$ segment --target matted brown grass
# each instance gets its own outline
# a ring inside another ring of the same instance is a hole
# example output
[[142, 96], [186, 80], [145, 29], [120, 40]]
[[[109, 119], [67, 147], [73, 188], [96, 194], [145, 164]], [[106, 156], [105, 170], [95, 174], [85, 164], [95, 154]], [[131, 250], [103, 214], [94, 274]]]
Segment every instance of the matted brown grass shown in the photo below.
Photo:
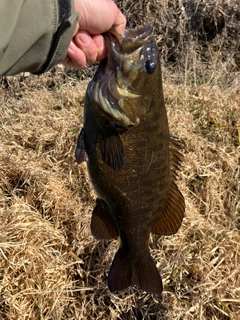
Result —
[[[100, 319], [225, 320], [235, 320], [240, 318], [240, 217], [239, 213], [240, 137], [240, 115], [239, 72], [233, 68], [233, 59], [228, 63], [221, 59], [218, 51], [207, 64], [198, 59], [193, 59], [195, 51], [189, 51], [191, 55], [184, 68], [176, 66], [169, 67], [169, 60], [163, 69], [165, 98], [172, 133], [186, 142], [185, 158], [178, 184], [184, 195], [186, 203], [186, 216], [178, 233], [168, 237], [151, 237], [150, 248], [164, 282], [164, 291], [161, 300], [133, 287], [117, 295], [110, 294], [107, 287], [107, 276], [110, 265], [118, 245], [117, 241], [96, 242], [91, 235], [89, 225], [94, 204], [94, 194], [89, 183], [85, 166], [77, 166], [73, 157], [77, 137], [82, 124], [83, 102], [86, 86], [89, 80], [81, 80], [89, 71], [77, 72], [59, 67], [40, 77], [24, 75], [2, 79], [0, 90], [1, 111], [0, 144], [0, 318], [9, 320], [42, 319]], [[175, 1], [161, 2], [169, 5]], [[193, 43], [188, 42], [188, 48], [193, 47]]]

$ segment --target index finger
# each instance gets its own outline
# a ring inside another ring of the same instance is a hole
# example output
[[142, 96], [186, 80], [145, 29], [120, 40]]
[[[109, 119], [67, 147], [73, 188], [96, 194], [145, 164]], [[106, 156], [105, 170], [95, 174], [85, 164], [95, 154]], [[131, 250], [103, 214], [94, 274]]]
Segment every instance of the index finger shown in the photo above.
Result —
[[126, 26], [126, 19], [125, 17], [120, 10], [117, 10], [116, 15], [115, 13], [113, 25], [112, 27], [120, 34], [123, 34], [124, 31]]

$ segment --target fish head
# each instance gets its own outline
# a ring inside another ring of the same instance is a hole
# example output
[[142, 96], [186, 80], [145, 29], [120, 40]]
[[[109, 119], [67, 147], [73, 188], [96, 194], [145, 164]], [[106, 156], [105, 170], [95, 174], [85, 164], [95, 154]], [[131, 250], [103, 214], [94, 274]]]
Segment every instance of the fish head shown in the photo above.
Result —
[[137, 29], [127, 29], [123, 35], [119, 35], [115, 30], [111, 29], [104, 35], [108, 53], [107, 59], [100, 63], [100, 65], [88, 89], [90, 102], [94, 109], [104, 118], [122, 126], [134, 126], [138, 125], [142, 118], [149, 112], [155, 92], [161, 80], [161, 73], [158, 49], [156, 43], [152, 34], [153, 30], [152, 26], [148, 25]]

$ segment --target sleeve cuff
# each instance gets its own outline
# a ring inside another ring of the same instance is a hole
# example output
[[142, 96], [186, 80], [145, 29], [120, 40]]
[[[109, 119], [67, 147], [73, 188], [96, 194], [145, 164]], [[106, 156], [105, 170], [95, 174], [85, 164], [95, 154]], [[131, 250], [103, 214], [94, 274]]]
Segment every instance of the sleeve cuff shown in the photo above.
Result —
[[59, 26], [53, 37], [51, 48], [48, 55], [46, 62], [41, 69], [33, 74], [41, 74], [47, 71], [56, 65], [64, 59], [67, 53], [67, 50], [73, 35], [78, 20], [79, 14], [77, 13], [72, 13], [71, 15], [71, 10], [74, 11], [74, 5], [70, 6], [70, 2], [63, 0], [59, 0]]

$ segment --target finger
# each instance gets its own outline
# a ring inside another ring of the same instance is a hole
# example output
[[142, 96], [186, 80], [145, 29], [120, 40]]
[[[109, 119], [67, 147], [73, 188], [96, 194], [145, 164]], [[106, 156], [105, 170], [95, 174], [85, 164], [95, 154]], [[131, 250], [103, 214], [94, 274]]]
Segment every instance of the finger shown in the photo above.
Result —
[[85, 53], [80, 49], [76, 46], [76, 44], [72, 41], [69, 46], [67, 54], [67, 57], [63, 60], [65, 61], [63, 62], [72, 67], [78, 68], [82, 68], [86, 66], [87, 65], [87, 61]]
[[124, 15], [122, 14], [120, 10], [119, 9], [116, 13], [114, 18], [115, 18], [113, 25], [113, 27], [119, 34], [123, 34], [124, 31], [126, 26], [126, 19]]
[[92, 35], [92, 38], [96, 46], [97, 50], [97, 59], [98, 61], [102, 61], [107, 55], [107, 52], [105, 42], [103, 36], [99, 34], [95, 35]]
[[96, 62], [97, 59], [98, 49], [96, 45], [96, 44], [90, 34], [85, 31], [79, 31], [76, 35], [74, 39], [75, 43], [78, 48], [84, 52], [87, 60], [87, 64], [90, 65], [91, 65]]

